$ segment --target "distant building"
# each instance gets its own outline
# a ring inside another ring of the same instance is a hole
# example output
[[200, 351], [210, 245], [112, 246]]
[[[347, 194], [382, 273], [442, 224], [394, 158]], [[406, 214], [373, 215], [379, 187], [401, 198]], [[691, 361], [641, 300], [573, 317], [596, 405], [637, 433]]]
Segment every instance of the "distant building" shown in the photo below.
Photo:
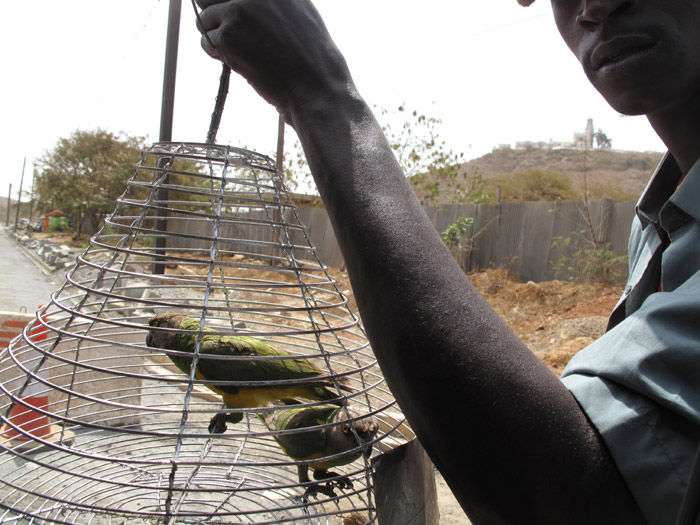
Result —
[[[519, 141], [514, 144], [514, 149], [518, 150], [535, 149], [579, 149], [581, 150], [593, 148], [596, 135], [593, 124], [593, 119], [589, 118], [583, 132], [574, 132], [572, 142], [547, 140], [547, 142], [543, 141]], [[500, 144], [492, 149], [497, 150], [510, 149], [510, 145]]]
[[593, 119], [589, 118], [585, 129], [583, 133], [577, 132], [574, 133], [574, 147], [577, 149], [592, 149], [594, 136]]

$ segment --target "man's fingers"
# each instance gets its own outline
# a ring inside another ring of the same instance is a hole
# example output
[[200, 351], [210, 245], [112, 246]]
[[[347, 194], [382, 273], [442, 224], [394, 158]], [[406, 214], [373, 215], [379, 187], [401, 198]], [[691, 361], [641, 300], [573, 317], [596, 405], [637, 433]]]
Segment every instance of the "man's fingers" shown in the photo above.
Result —
[[219, 54], [214, 44], [216, 42], [215, 37], [216, 39], [215, 31], [211, 31], [206, 34], [202, 32], [201, 41], [201, 46], [206, 53], [213, 58], [223, 60]]
[[202, 33], [213, 30], [219, 26], [224, 15], [224, 9], [221, 7], [214, 7], [203, 10], [197, 17], [196, 24], [197, 29]]
[[219, 36], [220, 25], [225, 8], [223, 5], [217, 5], [224, 2], [216, 2], [213, 0], [197, 0], [201, 3], [207, 1], [213, 6], [203, 10], [197, 18], [196, 23], [196, 27], [202, 35], [201, 42], [201, 46], [207, 54], [214, 58], [221, 59], [220, 55], [216, 48]]
[[216, 4], [223, 3], [224, 3], [229, 0], [196, 0], [197, 5], [202, 9], [206, 9], [206, 8]]

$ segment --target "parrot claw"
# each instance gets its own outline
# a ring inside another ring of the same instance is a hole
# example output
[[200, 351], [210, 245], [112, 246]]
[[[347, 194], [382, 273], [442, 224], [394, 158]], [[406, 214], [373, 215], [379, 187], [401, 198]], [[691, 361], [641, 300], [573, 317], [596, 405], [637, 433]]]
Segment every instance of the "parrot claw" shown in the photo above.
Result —
[[223, 433], [227, 430], [226, 419], [226, 414], [220, 413], [212, 417], [209, 424], [208, 429], [209, 433], [215, 434], [219, 434]]
[[318, 481], [327, 481], [326, 486], [330, 488], [336, 487], [341, 490], [353, 489], [353, 484], [351, 480], [346, 476], [344, 476], [335, 472], [330, 472], [314, 471], [314, 478]]
[[303, 504], [308, 504], [311, 497], [316, 498], [319, 493], [329, 498], [336, 499], [339, 497], [334, 490], [331, 483], [322, 484], [324, 483], [313, 483], [308, 487], [303, 495], [299, 498]]
[[319, 493], [329, 498], [336, 499], [339, 497], [335, 491], [335, 489], [345, 490], [353, 488], [353, 483], [345, 476], [341, 476], [334, 473], [328, 473], [330, 476], [320, 478], [326, 482], [319, 481], [310, 485], [306, 490], [300, 501], [307, 505], [310, 497], [316, 497]]
[[208, 429], [209, 433], [216, 434], [220, 434], [224, 433], [227, 429], [226, 420], [226, 414], [220, 413], [212, 417], [209, 424]]
[[351, 480], [346, 477], [339, 477], [338, 479], [331, 482], [329, 482], [335, 485], [335, 486], [341, 490], [349, 490], [353, 488], [353, 484]]
[[227, 421], [233, 424], [239, 423], [243, 419], [243, 414], [235, 413], [218, 413], [211, 418], [208, 428], [209, 433], [214, 434], [219, 434], [224, 433], [227, 429], [226, 421]]

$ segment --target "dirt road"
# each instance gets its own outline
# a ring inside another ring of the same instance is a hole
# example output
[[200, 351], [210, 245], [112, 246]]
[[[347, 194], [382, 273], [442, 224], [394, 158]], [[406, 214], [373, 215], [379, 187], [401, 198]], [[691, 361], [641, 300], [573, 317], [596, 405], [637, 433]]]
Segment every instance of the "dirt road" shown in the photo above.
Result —
[[13, 312], [24, 311], [34, 313], [40, 305], [50, 302], [50, 294], [62, 284], [56, 281], [59, 276], [46, 274], [23, 253], [14, 241], [7, 235], [3, 228], [0, 232], [0, 281], [0, 310]]

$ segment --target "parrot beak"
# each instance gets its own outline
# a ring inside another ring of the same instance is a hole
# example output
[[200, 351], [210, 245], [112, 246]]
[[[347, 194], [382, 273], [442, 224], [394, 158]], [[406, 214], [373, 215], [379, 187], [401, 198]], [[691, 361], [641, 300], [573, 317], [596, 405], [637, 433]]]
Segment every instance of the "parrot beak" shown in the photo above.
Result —
[[149, 347], [153, 347], [152, 334], [149, 332], [146, 338], [146, 345]]
[[369, 459], [372, 453], [373, 448], [372, 445], [367, 445], [363, 451], [363, 456], [365, 459]]

